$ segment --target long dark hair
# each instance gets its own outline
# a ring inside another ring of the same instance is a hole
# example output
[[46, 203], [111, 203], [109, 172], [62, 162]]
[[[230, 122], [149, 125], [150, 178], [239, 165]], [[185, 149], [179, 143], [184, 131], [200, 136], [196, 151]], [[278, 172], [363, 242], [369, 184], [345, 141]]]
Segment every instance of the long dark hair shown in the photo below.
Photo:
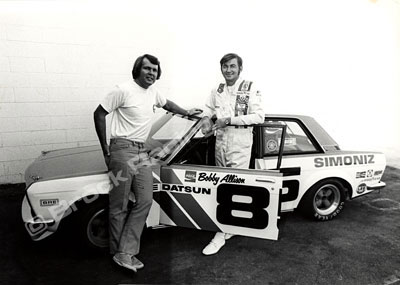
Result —
[[153, 64], [158, 66], [157, 80], [160, 78], [161, 74], [161, 70], [160, 63], [157, 57], [147, 54], [145, 54], [137, 58], [134, 64], [132, 71], [132, 75], [133, 79], [137, 79], [139, 77], [143, 62], [143, 59], [146, 58]]

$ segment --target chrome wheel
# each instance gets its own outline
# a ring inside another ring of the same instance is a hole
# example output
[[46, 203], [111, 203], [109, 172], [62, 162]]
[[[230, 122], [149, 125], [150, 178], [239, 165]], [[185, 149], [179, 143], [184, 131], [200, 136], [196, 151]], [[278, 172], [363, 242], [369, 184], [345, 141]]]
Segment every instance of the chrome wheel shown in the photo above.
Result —
[[315, 210], [319, 215], [324, 216], [329, 215], [336, 211], [339, 206], [341, 202], [341, 191], [336, 185], [332, 184], [325, 184], [318, 189], [315, 193], [313, 201], [313, 206]]

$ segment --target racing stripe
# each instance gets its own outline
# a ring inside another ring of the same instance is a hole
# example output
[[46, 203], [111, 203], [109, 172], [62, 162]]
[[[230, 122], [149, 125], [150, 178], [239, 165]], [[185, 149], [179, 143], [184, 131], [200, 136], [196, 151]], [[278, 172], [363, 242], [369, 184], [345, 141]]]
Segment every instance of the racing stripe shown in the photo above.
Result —
[[175, 203], [170, 196], [169, 196], [167, 192], [159, 192], [160, 198], [159, 196], [159, 201], [155, 200], [160, 203], [159, 204], [161, 208], [176, 225], [191, 228], [197, 228], [186, 216], [182, 211]]
[[249, 82], [248, 91], [250, 91], [251, 87], [253, 82], [251, 81]]
[[238, 90], [238, 91], [242, 91], [242, 87], [245, 81], [244, 79], [240, 84]]
[[204, 210], [192, 196], [187, 194], [177, 193], [171, 193], [175, 198], [191, 217], [196, 224], [203, 230], [218, 231], [222, 231], [213, 221]]
[[243, 80], [240, 84], [238, 90], [239, 91], [250, 91], [252, 83], [254, 82], [250, 81]]
[[163, 183], [176, 184], [182, 185], [183, 184], [179, 178], [176, 175], [173, 169], [169, 168], [163, 168], [161, 172], [161, 180]]
[[159, 205], [160, 203], [160, 191], [156, 191], [158, 192], [153, 192], [153, 198]]
[[153, 179], [153, 184], [156, 184], [161, 183], [159, 175], [158, 175], [154, 172], [152, 173]]

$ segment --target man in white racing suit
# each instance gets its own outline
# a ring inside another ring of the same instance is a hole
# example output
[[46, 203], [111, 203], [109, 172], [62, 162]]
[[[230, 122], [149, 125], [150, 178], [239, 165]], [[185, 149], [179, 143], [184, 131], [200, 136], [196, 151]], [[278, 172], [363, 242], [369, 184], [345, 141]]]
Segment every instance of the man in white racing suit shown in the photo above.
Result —
[[[249, 168], [253, 138], [252, 127], [247, 125], [259, 124], [264, 122], [264, 115], [263, 102], [261, 94], [252, 81], [243, 80], [240, 76], [242, 69], [242, 58], [236, 54], [230, 53], [224, 56], [220, 61], [221, 71], [225, 79], [225, 83], [220, 83], [217, 87], [213, 89], [206, 103], [204, 117], [208, 117], [204, 120], [202, 131], [206, 133], [214, 131], [216, 136], [215, 155], [216, 166], [240, 168]], [[203, 255], [209, 255], [217, 253], [224, 244], [226, 240], [233, 236], [231, 234], [218, 232], [207, 246], [203, 250]], [[216, 121], [213, 125], [210, 118], [216, 117]]]

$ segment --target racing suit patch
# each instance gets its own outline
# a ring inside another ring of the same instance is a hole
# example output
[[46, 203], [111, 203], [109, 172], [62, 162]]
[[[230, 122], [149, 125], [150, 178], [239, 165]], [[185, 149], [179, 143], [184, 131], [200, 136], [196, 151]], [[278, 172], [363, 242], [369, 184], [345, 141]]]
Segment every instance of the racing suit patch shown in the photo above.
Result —
[[240, 85], [238, 91], [250, 91], [252, 83], [252, 81], [249, 81], [243, 80]]
[[218, 88], [217, 91], [219, 94], [223, 93], [225, 84], [221, 83]]
[[236, 99], [235, 110], [235, 116], [247, 115], [248, 111], [248, 107], [249, 97], [248, 95], [245, 96], [241, 95], [237, 95]]

